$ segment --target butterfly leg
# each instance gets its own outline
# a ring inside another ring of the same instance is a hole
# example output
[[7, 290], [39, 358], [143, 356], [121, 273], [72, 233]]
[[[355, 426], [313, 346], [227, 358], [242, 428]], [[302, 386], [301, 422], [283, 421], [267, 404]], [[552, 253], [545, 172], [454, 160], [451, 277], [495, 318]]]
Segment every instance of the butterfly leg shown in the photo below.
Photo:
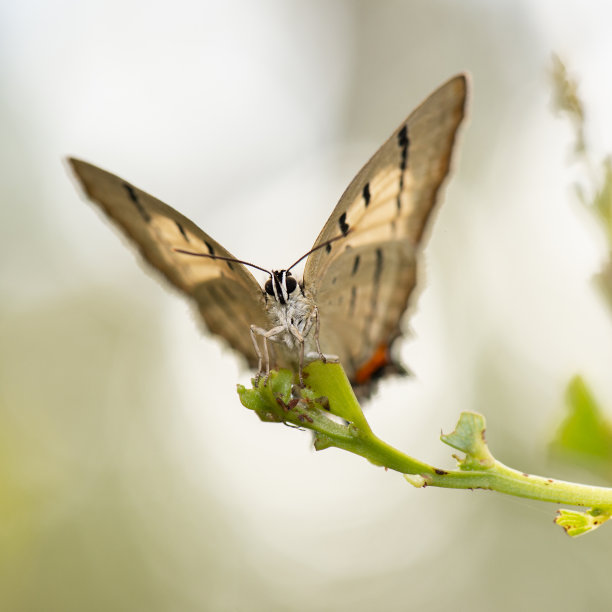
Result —
[[[282, 326], [278, 326], [268, 330], [252, 325], [251, 324], [250, 331], [253, 345], [258, 358], [258, 372], [256, 376], [256, 383], [258, 382], [263, 373], [263, 362], [265, 362], [265, 370], [266, 382], [270, 372], [270, 361], [268, 345], [268, 340], [274, 340], [274, 337], [286, 329]], [[263, 354], [260, 349], [257, 340], [257, 334], [263, 338]]]
[[259, 347], [256, 336], [256, 330], [261, 329], [251, 324], [250, 329], [250, 334], [254, 349], [258, 359], [257, 374], [255, 379], [255, 383], [257, 384], [262, 373], [262, 368], [263, 358], [262, 353]]
[[314, 338], [317, 351], [308, 353], [308, 358], [318, 358], [325, 363], [329, 361], [330, 362], [338, 362], [339, 360], [338, 356], [329, 354], [324, 354], [321, 349], [319, 340], [320, 322], [318, 312], [318, 308], [315, 306], [311, 317], [314, 317], [315, 321], [315, 327]]
[[320, 320], [318, 314], [318, 308], [319, 307], [315, 306], [313, 313], [315, 320], [315, 333], [314, 335], [316, 348], [320, 358], [325, 364], [326, 358], [322, 352], [320, 346], [319, 338], [320, 326]]
[[300, 387], [304, 387], [303, 373], [304, 361], [304, 338], [297, 327], [294, 324], [289, 327], [291, 333], [297, 341], [299, 345], [299, 358], [298, 371], [299, 377]]

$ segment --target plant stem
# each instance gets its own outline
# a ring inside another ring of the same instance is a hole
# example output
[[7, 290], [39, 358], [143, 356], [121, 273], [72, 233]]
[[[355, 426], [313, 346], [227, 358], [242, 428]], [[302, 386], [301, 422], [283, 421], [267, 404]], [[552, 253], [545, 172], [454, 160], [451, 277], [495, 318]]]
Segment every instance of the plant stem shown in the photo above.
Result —
[[319, 450], [334, 447], [362, 456], [375, 465], [399, 472], [413, 485], [419, 487], [431, 486], [460, 489], [488, 489], [515, 496], [556, 503], [583, 506], [605, 511], [608, 515], [612, 515], [612, 489], [568, 482], [527, 474], [508, 467], [495, 459], [487, 447], [484, 437], [485, 426], [484, 417], [476, 413], [462, 413], [455, 430], [451, 434], [441, 435], [442, 442], [466, 454], [464, 458], [458, 458], [459, 469], [449, 471], [437, 468], [407, 455], [378, 438], [370, 428], [343, 369], [339, 364], [313, 362], [304, 369], [308, 386], [300, 389], [294, 383], [295, 375], [287, 370], [271, 373], [268, 381], [262, 381], [251, 390], [238, 386], [242, 404], [256, 411], [263, 421], [289, 423], [315, 432], [315, 448]]
[[337, 435], [337, 428], [326, 430], [324, 422], [311, 427], [326, 437], [326, 443], [320, 447], [334, 446], [364, 457], [374, 464], [408, 475], [408, 480], [417, 486], [432, 486], [461, 489], [488, 489], [511, 495], [555, 503], [604, 508], [612, 508], [612, 488], [585, 485], [532, 475], [513, 469], [494, 459], [484, 442], [484, 418], [477, 415], [478, 419], [461, 416], [463, 438], [459, 442], [444, 435], [443, 440], [467, 454], [466, 459], [459, 462], [461, 469], [448, 471], [439, 469], [411, 457], [394, 448], [377, 437], [368, 425], [342, 368], [336, 364], [325, 364], [314, 362], [308, 366], [308, 383], [316, 392], [329, 398], [332, 411], [351, 422], [351, 435]]
[[493, 466], [484, 470], [453, 470], [449, 471], [437, 469], [408, 456], [371, 434], [367, 438], [359, 438], [350, 444], [340, 440], [336, 446], [365, 458], [373, 463], [401, 473], [418, 475], [422, 477], [422, 486], [433, 486], [460, 489], [487, 489], [516, 496], [549, 502], [599, 508], [612, 507], [612, 489], [569, 482], [523, 473], [494, 460]]

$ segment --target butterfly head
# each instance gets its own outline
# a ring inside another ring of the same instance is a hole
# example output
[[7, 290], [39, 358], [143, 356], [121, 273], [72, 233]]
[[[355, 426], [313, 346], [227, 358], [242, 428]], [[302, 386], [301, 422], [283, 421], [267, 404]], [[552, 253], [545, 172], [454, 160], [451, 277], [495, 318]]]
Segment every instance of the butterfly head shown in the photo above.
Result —
[[276, 301], [282, 305], [286, 304], [289, 299], [290, 294], [294, 292], [297, 286], [297, 282], [289, 270], [281, 270], [277, 271], [272, 271], [270, 279], [267, 280], [264, 287], [267, 294], [273, 297]]

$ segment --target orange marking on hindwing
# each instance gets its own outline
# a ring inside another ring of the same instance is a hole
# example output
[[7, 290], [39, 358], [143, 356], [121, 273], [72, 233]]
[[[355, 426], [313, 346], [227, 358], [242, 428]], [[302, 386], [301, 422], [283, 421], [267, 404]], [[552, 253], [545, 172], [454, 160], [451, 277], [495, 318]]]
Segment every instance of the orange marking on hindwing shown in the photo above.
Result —
[[380, 344], [376, 349], [370, 359], [363, 365], [359, 368], [355, 374], [354, 381], [358, 384], [365, 384], [369, 382], [376, 373], [391, 363], [389, 352], [389, 348], [387, 344]]

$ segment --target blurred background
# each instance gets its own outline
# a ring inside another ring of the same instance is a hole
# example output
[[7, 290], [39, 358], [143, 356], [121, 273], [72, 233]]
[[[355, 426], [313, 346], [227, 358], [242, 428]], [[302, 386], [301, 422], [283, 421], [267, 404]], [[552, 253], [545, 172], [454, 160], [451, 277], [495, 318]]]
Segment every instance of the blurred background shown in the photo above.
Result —
[[552, 459], [549, 446], [566, 414], [565, 393], [570, 378], [580, 372], [602, 405], [612, 412], [612, 318], [592, 279], [608, 256], [604, 232], [572, 190], [584, 171], [573, 164], [571, 126], [552, 111], [551, 55], [557, 52], [578, 79], [587, 110], [587, 138], [596, 157], [612, 151], [611, 8], [607, 2], [499, 1], [264, 1], [194, 2], [35, 0], [0, 5], [0, 157], [0, 609], [20, 611], [127, 610], [285, 610], [606, 609], [612, 597], [609, 575], [610, 526], [574, 541], [552, 524], [556, 506], [492, 493], [412, 488], [402, 478], [337, 449], [314, 453], [309, 433], [263, 423], [239, 404], [234, 385], [250, 378], [235, 356], [202, 332], [191, 306], [148, 274], [103, 217], [79, 195], [63, 159], [73, 154], [117, 174], [183, 212], [236, 255], [265, 267], [284, 267], [308, 250], [349, 180], [406, 115], [437, 86], [459, 71], [471, 74], [471, 99], [450, 182], [425, 253], [426, 283], [401, 352], [415, 377], [387, 382], [368, 405], [367, 416], [379, 437], [420, 459], [448, 469], [455, 464], [438, 434], [452, 430], [461, 410], [477, 410], [487, 417], [487, 440], [496, 458], [517, 469], [563, 479], [610, 484], [583, 466]]

